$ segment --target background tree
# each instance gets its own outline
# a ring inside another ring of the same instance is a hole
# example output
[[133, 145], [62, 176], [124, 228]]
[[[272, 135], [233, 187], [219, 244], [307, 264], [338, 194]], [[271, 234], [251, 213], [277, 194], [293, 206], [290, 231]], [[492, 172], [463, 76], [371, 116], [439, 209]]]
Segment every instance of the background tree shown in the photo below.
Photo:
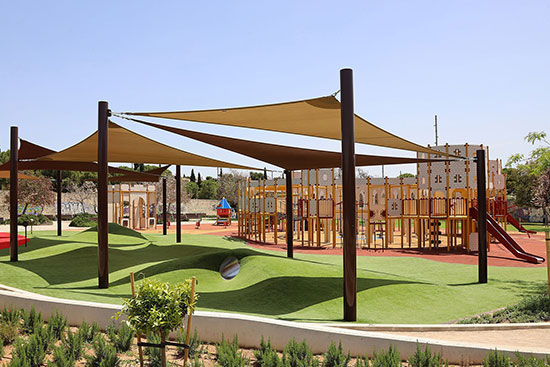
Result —
[[199, 171], [197, 178], [197, 184], [199, 187], [200, 188], [202, 184], [202, 180], [200, 172]]
[[196, 182], [196, 177], [194, 172], [194, 168], [193, 170], [192, 168], [190, 176], [190, 181], [192, 182]]
[[366, 178], [370, 177], [368, 171], [361, 168], [357, 168], [356, 171], [356, 177], [359, 178]]
[[533, 202], [535, 206], [543, 209], [545, 220], [544, 224], [548, 227], [550, 223], [550, 168], [538, 177], [536, 186], [534, 191], [534, 195]]
[[252, 172], [251, 170], [250, 175], [251, 180], [257, 180], [264, 179], [264, 175], [263, 172]]
[[187, 182], [184, 187], [190, 198], [196, 199], [198, 195], [199, 189], [199, 187], [197, 183], [195, 182]]
[[[37, 180], [18, 180], [18, 205], [24, 207], [21, 214], [25, 214], [29, 206], [39, 206], [43, 210], [46, 205], [51, 205], [55, 202], [56, 196], [53, 190], [52, 182], [46, 178], [40, 178]], [[10, 200], [9, 193], [4, 196], [4, 201], [9, 205]]]
[[508, 160], [506, 166], [526, 169], [531, 174], [538, 176], [550, 168], [550, 142], [547, 138], [547, 134], [544, 132], [530, 132], [524, 139], [534, 145], [537, 143], [543, 144], [532, 150], [526, 157], [522, 154], [513, 154]]
[[529, 173], [529, 170], [524, 167], [521, 168], [504, 168], [503, 171], [506, 175], [506, 181], [507, 195], [512, 198], [515, 204], [521, 207], [533, 207], [533, 195], [537, 177], [534, 175]]
[[79, 185], [73, 182], [70, 185], [68, 192], [72, 193], [75, 200], [80, 203], [82, 209], [82, 213], [86, 213], [86, 204], [89, 204], [93, 207], [94, 213], [97, 213], [97, 186], [95, 182], [87, 181]]
[[234, 208], [236, 208], [238, 203], [238, 186], [240, 182], [246, 181], [246, 177], [238, 172], [233, 170], [232, 169], [230, 173], [221, 175], [219, 179], [219, 186], [217, 192], [217, 200], [225, 197], [229, 204]]
[[202, 182], [200, 189], [198, 193], [198, 198], [201, 199], [217, 199], [218, 182], [214, 180], [206, 180]]
[[[166, 177], [166, 196], [168, 213], [175, 213], [176, 209], [176, 180], [174, 176]], [[162, 180], [158, 181], [160, 182], [155, 183], [157, 195], [157, 207], [163, 204], [163, 199]], [[182, 204], [188, 203], [191, 197], [186, 188], [186, 186], [182, 181], [181, 186], [182, 186], [181, 195], [181, 200]]]

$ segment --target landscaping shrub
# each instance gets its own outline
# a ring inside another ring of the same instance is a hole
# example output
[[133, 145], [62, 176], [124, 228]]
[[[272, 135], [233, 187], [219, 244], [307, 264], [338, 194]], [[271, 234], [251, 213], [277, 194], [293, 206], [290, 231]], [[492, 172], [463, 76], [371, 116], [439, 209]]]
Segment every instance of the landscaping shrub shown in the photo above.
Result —
[[49, 329], [47, 328], [37, 328], [26, 341], [19, 338], [15, 344], [15, 349], [14, 356], [17, 356], [21, 365], [27, 365], [33, 367], [39, 367], [44, 363], [46, 355], [51, 347], [53, 339]]
[[548, 356], [544, 359], [538, 359], [532, 356], [532, 355], [528, 357], [525, 357], [519, 353], [516, 352], [516, 356], [517, 362], [514, 366], [521, 367], [549, 367], [550, 365], [550, 356]]
[[10, 323], [3, 321], [1, 322], [0, 323], [0, 340], [3, 344], [8, 345], [12, 343], [15, 339], [18, 334], [18, 329], [17, 324], [13, 323]]
[[270, 340], [268, 339], [267, 344], [265, 341], [263, 335], [261, 339], [260, 349], [254, 351], [254, 355], [257, 361], [256, 362], [259, 367], [282, 367], [282, 361], [274, 347], [272, 345]]
[[118, 352], [125, 352], [129, 350], [132, 344], [134, 337], [133, 331], [126, 323], [122, 323], [121, 327], [117, 329], [112, 322], [107, 329], [106, 332], [112, 345], [113, 345]]
[[68, 324], [66, 319], [65, 316], [56, 311], [55, 315], [51, 316], [48, 322], [48, 327], [50, 330], [52, 335], [55, 339], [60, 340]]
[[351, 359], [350, 353], [344, 354], [341, 342], [340, 341], [337, 348], [336, 344], [332, 341], [328, 350], [324, 355], [324, 360], [323, 367], [347, 367]]
[[0, 339], [0, 361], [3, 358], [4, 354], [4, 344], [3, 340]]
[[356, 363], [354, 367], [369, 367], [369, 360], [367, 356], [366, 355], [362, 357], [358, 356], [356, 360]]
[[66, 335], [63, 339], [61, 345], [64, 351], [67, 360], [71, 359], [75, 361], [79, 360], [82, 354], [83, 347], [83, 343], [82, 336], [77, 332], [74, 333], [69, 330]]
[[37, 313], [33, 305], [30, 312], [25, 312], [27, 311], [22, 312], [22, 317], [23, 321], [22, 328], [22, 332], [25, 334], [30, 334], [38, 327], [42, 327], [44, 323], [42, 319], [41, 313]]
[[243, 356], [241, 352], [238, 351], [238, 340], [237, 335], [235, 335], [231, 344], [229, 341], [224, 339], [223, 334], [221, 343], [216, 345], [217, 360], [219, 367], [241, 367], [248, 366], [249, 362], [249, 359]]
[[389, 348], [387, 351], [382, 351], [381, 353], [377, 353], [375, 349], [373, 352], [373, 357], [371, 367], [402, 367], [400, 355], [396, 348], [395, 348], [391, 344]]
[[11, 324], [18, 324], [20, 320], [20, 312], [18, 309], [14, 309], [13, 306], [9, 306], [11, 307], [4, 307], [1, 313], [0, 322], [4, 321], [3, 322]]
[[97, 323], [93, 322], [91, 326], [87, 323], [88, 322], [83, 321], [79, 328], [79, 333], [84, 343], [91, 343], [95, 338], [98, 333], [99, 333], [100, 329]]
[[84, 213], [80, 213], [73, 217], [72, 221], [70, 222], [69, 226], [76, 227], [89, 227], [96, 226], [97, 224], [97, 216], [91, 215], [93, 214]]
[[284, 367], [314, 367], [319, 365], [319, 361], [313, 357], [313, 353], [307, 344], [305, 340], [301, 343], [298, 343], [293, 337], [285, 347], [283, 351], [282, 363]]
[[[162, 363], [161, 360], [161, 349], [152, 347], [144, 347], [144, 353], [148, 358], [148, 366], [153, 367], [160, 367]], [[146, 338], [148, 343], [160, 344], [161, 340], [160, 336], [155, 334], [149, 334]]]
[[[190, 360], [199, 355], [203, 352], [202, 342], [198, 336], [197, 330], [195, 329], [193, 334], [191, 334], [189, 341], [189, 346], [188, 357]], [[185, 343], [186, 334], [183, 328], [180, 328], [176, 336], [177, 343]], [[177, 347], [177, 358], [184, 358], [185, 348], [181, 347]]]
[[120, 366], [121, 361], [117, 355], [115, 348], [107, 343], [103, 335], [99, 334], [94, 338], [92, 345], [93, 355], [89, 355], [85, 356], [86, 360], [86, 367], [116, 367]]
[[424, 351], [422, 351], [419, 344], [417, 344], [417, 350], [413, 355], [409, 357], [407, 361], [409, 367], [440, 367], [442, 363], [442, 359], [441, 354], [437, 353], [434, 354], [430, 349], [429, 345], [426, 345]]
[[509, 357], [502, 353], [497, 353], [499, 352], [495, 349], [494, 351], [490, 351], [488, 355], [483, 361], [483, 363], [484, 367], [511, 367], [512, 365], [511, 361]]
[[54, 348], [53, 354], [53, 358], [51, 364], [52, 366], [57, 367], [74, 367], [75, 365], [75, 360], [70, 354], [68, 355], [63, 347], [56, 347], [58, 348]]
[[42, 214], [38, 215], [24, 214], [25, 215], [20, 215], [18, 218], [18, 225], [24, 226], [45, 224], [49, 225], [53, 223], [49, 218]]

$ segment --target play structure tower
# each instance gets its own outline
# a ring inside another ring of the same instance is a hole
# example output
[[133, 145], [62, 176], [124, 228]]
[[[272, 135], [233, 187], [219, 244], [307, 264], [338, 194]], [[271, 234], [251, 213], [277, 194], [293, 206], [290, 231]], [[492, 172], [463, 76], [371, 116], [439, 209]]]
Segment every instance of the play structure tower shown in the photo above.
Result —
[[[471, 158], [467, 160], [426, 163], [418, 163], [416, 177], [382, 178], [356, 178], [356, 234], [358, 247], [375, 249], [402, 248], [433, 248], [446, 247], [449, 251], [460, 248], [470, 251], [477, 251], [477, 218], [475, 214], [477, 191], [476, 170], [473, 160], [477, 149], [485, 149], [487, 162], [487, 208], [488, 216], [490, 238], [503, 243], [514, 255], [533, 262], [541, 262], [540, 258], [518, 255], [525, 252], [505, 231], [507, 224], [518, 225], [509, 220], [506, 197], [506, 178], [502, 171], [501, 161], [488, 159], [488, 148], [481, 145], [447, 145], [432, 147], [433, 150]], [[342, 183], [334, 169], [299, 170], [292, 173], [292, 188], [293, 236], [295, 243], [305, 246], [340, 246], [342, 242]], [[284, 243], [286, 232], [286, 194], [285, 180], [281, 178], [269, 180], [248, 180], [239, 186], [238, 219], [238, 234], [243, 238], [260, 242]], [[418, 158], [444, 158], [422, 153]]]
[[217, 217], [216, 221], [216, 225], [231, 225], [231, 213], [232, 209], [227, 201], [224, 196], [219, 203], [216, 208]]
[[111, 185], [108, 186], [108, 221], [112, 222], [134, 229], [148, 229], [155, 228], [156, 224], [156, 189], [154, 185], [136, 184], [123, 184]]

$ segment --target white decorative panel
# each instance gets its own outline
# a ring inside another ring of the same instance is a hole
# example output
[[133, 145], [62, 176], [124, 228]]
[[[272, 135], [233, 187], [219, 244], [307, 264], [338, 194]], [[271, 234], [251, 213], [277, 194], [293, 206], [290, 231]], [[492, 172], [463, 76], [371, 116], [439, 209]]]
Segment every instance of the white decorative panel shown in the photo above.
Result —
[[370, 183], [371, 185], [378, 186], [385, 185], [385, 178], [370, 178]]
[[385, 216], [382, 215], [383, 209], [379, 208], [375, 208], [377, 209], [370, 209], [372, 210], [374, 214], [371, 218], [371, 221], [379, 222], [385, 219]]
[[302, 175], [301, 177], [301, 171], [292, 171], [292, 178], [295, 179], [301, 179]]
[[402, 201], [399, 199], [396, 199], [392, 198], [388, 200], [388, 215], [391, 216], [401, 216], [402, 208]]
[[251, 180], [250, 183], [250, 187], [259, 187], [259, 181], [255, 180]]
[[496, 174], [494, 177], [494, 185], [495, 189], [499, 190], [503, 190], [505, 187], [505, 176], [501, 174]]
[[319, 185], [327, 186], [332, 185], [332, 170], [330, 169], [320, 169], [319, 172]]
[[447, 183], [446, 181], [447, 177], [445, 164], [441, 163], [433, 164], [432, 163], [430, 179], [430, 183], [432, 191], [441, 191], [446, 189]]
[[423, 164], [419, 164], [418, 185], [419, 189], [428, 189], [429, 187], [429, 168], [427, 163], [421, 163]]
[[478, 251], [479, 246], [478, 245], [478, 233], [476, 232], [472, 232], [469, 236], [469, 247], [470, 251]]
[[417, 183], [417, 178], [415, 177], [407, 177], [403, 178], [403, 184], [406, 185], [416, 185]]
[[401, 179], [399, 178], [388, 178], [388, 183], [391, 185], [400, 185], [401, 183]]
[[315, 199], [310, 199], [309, 202], [309, 212], [310, 216], [316, 216], [317, 214], [317, 200]]
[[467, 181], [466, 179], [466, 175], [465, 171], [459, 171], [453, 172], [452, 170], [449, 176], [449, 187], [453, 189], [457, 189], [466, 188]]
[[377, 188], [375, 189], [371, 188], [370, 193], [370, 207], [373, 208], [380, 207], [384, 207], [385, 205], [385, 192], [384, 188]]
[[342, 183], [342, 179], [340, 178], [335, 178], [335, 183], [336, 185], [340, 185], [341, 187]]
[[292, 178], [292, 184], [295, 185], [300, 185], [301, 183], [301, 178]]
[[466, 152], [465, 145], [449, 145], [449, 151], [448, 149], [449, 154], [451, 154], [459, 156], [466, 157]]
[[498, 164], [497, 160], [488, 160], [488, 164], [489, 172], [492, 173], [497, 174], [498, 172]]
[[365, 178], [356, 178], [356, 185], [357, 187], [364, 186], [367, 184], [367, 179]]
[[272, 197], [269, 197], [265, 199], [265, 211], [268, 213], [273, 213], [275, 212], [276, 202], [276, 198]]
[[401, 189], [400, 187], [398, 188], [392, 188], [390, 192], [390, 197], [396, 199], [400, 199], [401, 195]]
[[265, 186], [274, 186], [275, 184], [275, 180], [271, 179], [266, 180], [264, 182]]

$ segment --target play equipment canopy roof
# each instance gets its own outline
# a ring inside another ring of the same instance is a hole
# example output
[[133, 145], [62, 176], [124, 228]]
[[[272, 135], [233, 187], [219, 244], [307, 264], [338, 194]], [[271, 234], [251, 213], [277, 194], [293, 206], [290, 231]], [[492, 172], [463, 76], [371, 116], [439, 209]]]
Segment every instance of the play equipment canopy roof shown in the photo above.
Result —
[[[24, 179], [37, 180], [40, 178], [33, 176], [29, 175], [18, 172], [18, 179]], [[0, 171], [0, 178], [5, 179], [7, 178], [8, 180], [10, 177], [10, 172], [8, 171]]]
[[[108, 136], [108, 161], [113, 162], [148, 163], [155, 164], [167, 164], [232, 168], [258, 170], [256, 168], [230, 163], [201, 156], [171, 147], [140, 135], [109, 121]], [[97, 161], [98, 157], [98, 134], [96, 130], [92, 135], [78, 143], [62, 151], [39, 158], [42, 161], [57, 161], [90, 162]]]
[[[229, 150], [290, 170], [328, 168], [341, 167], [341, 153], [285, 146], [226, 137], [156, 124], [154, 123], [133, 119], [131, 120], [197, 140]], [[356, 166], [363, 166], [418, 163], [442, 161], [438, 159], [423, 159], [399, 157], [392, 157], [356, 154]]]
[[[128, 112], [124, 114], [200, 122], [258, 129], [341, 140], [341, 104], [333, 95], [319, 98], [283, 103], [235, 108], [189, 111], [161, 112]], [[441, 155], [441, 153], [401, 138], [378, 127], [359, 116], [355, 114], [355, 141], [358, 143], [405, 150]]]

